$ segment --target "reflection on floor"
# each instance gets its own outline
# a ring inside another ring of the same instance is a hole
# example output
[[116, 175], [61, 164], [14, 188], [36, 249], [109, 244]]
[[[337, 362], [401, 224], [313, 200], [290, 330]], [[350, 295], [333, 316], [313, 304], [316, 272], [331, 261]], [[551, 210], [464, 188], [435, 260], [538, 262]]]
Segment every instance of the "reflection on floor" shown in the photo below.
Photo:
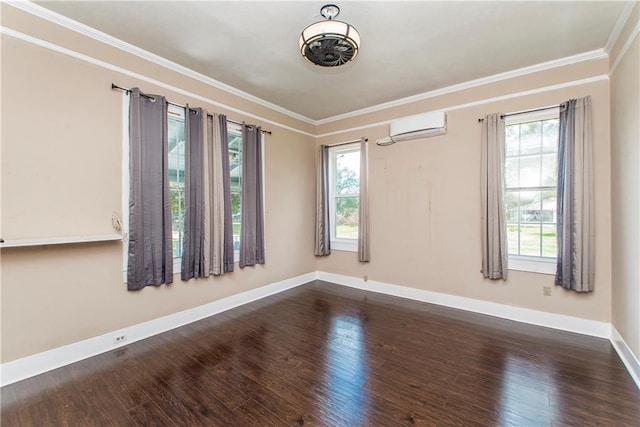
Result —
[[640, 393], [608, 341], [362, 291], [317, 281], [131, 345], [3, 388], [2, 391], [2, 426], [89, 425], [135, 425], [280, 426], [284, 425], [367, 426], [427, 425], [436, 426], [640, 426]]

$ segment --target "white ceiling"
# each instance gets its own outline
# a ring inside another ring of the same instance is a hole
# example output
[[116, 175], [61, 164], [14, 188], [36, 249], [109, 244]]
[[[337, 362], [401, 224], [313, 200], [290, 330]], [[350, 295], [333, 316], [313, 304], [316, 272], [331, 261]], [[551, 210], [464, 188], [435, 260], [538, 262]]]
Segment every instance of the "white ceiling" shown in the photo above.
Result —
[[464, 82], [548, 61], [603, 48], [625, 6], [624, 2], [560, 1], [532, 2], [338, 2], [341, 12], [337, 19], [349, 22], [357, 28], [362, 38], [361, 52], [353, 63], [336, 69], [323, 69], [306, 63], [298, 51], [298, 35], [307, 25], [322, 19], [318, 11], [325, 1], [267, 2], [232, 1], [224, 2], [106, 1], [88, 2], [58, 1], [38, 3], [42, 6], [156, 54], [226, 84], [313, 120], [318, 120]]

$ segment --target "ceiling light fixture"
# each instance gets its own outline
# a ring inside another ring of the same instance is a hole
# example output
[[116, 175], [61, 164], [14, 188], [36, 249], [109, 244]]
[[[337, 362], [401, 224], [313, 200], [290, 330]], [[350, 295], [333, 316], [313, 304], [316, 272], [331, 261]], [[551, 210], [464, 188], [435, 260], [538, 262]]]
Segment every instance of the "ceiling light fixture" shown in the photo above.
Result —
[[317, 22], [305, 28], [300, 36], [299, 43], [301, 53], [306, 60], [316, 65], [323, 67], [335, 67], [343, 65], [353, 60], [358, 54], [360, 43], [360, 36], [357, 30], [351, 25], [347, 23], [333, 20], [340, 12], [340, 8], [334, 4], [327, 4], [322, 7], [320, 11], [322, 16], [328, 20]]

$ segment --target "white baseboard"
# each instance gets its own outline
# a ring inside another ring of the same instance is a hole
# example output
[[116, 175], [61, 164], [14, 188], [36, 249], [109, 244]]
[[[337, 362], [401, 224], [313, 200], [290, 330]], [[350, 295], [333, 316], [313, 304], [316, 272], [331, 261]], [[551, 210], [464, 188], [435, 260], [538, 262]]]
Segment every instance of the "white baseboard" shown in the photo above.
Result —
[[468, 311], [535, 325], [609, 339], [610, 335], [610, 323], [603, 322], [523, 308], [458, 296], [385, 283], [370, 280], [366, 282], [361, 278], [324, 272], [318, 272], [318, 279], [364, 290], [386, 294]]
[[[135, 342], [228, 310], [309, 282], [317, 279], [317, 274], [312, 272], [257, 288], [200, 306], [138, 324], [122, 329], [36, 354], [12, 361], [0, 365], [0, 385], [3, 386], [88, 358]], [[126, 340], [117, 344], [114, 343], [114, 337], [126, 335]]]
[[611, 327], [611, 336], [610, 340], [613, 346], [638, 388], [640, 389], [640, 362], [631, 350], [625, 341], [613, 325]]
[[[439, 305], [540, 326], [609, 339], [636, 384], [640, 389], [640, 363], [616, 329], [609, 323], [517, 307], [452, 295], [374, 281], [365, 281], [361, 278], [316, 271], [274, 283], [187, 310], [162, 317], [126, 328], [9, 362], [0, 365], [0, 386], [4, 386], [135, 342], [260, 299], [301, 285], [317, 279], [355, 288]], [[114, 345], [114, 337], [126, 334], [127, 340]]]

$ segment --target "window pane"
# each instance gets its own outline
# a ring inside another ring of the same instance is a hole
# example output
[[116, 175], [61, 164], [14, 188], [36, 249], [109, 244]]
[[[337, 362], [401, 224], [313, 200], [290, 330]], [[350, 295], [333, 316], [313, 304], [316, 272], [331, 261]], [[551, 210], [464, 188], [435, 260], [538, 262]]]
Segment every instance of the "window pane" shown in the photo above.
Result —
[[545, 120], [543, 123], [543, 152], [557, 152], [558, 143], [559, 127], [559, 123], [558, 119], [554, 119], [550, 120]]
[[534, 122], [524, 123], [520, 125], [521, 138], [520, 143], [520, 154], [525, 154], [540, 153], [541, 149], [541, 121]]
[[542, 222], [556, 223], [557, 203], [556, 190], [552, 190], [550, 191], [545, 191], [541, 192], [541, 203], [542, 207], [541, 218]]
[[519, 255], [519, 246], [518, 242], [519, 238], [519, 226], [516, 224], [507, 224], [507, 235], [508, 243], [507, 241], [508, 249], [508, 254], [513, 255]]
[[541, 192], [537, 191], [522, 191], [520, 194], [520, 221], [524, 223], [532, 223], [541, 221], [541, 201], [540, 203]]
[[356, 197], [342, 197], [336, 198], [336, 238], [357, 239], [358, 235], [359, 197], [355, 196]]
[[541, 157], [541, 162], [542, 166], [541, 171], [541, 186], [556, 186], [557, 180], [557, 154], [553, 154], [546, 154]]
[[519, 125], [509, 125], [505, 127], [505, 146], [506, 148], [505, 153], [507, 157], [514, 156], [519, 154]]
[[526, 157], [520, 157], [520, 187], [539, 187], [541, 183], [540, 182], [540, 156], [528, 156]]
[[547, 257], [557, 257], [557, 246], [556, 229], [556, 225], [554, 224], [552, 225], [543, 225], [542, 228], [543, 232], [542, 241], [542, 256]]
[[232, 215], [233, 235], [233, 242], [234, 250], [239, 250], [240, 245], [241, 225], [241, 194], [238, 192], [232, 192], [231, 195]]
[[229, 158], [230, 181], [231, 191], [231, 207], [233, 234], [233, 243], [234, 251], [238, 251], [240, 247], [242, 200], [242, 149], [243, 147], [242, 134], [237, 131], [229, 129], [228, 136]]
[[336, 194], [358, 194], [359, 190], [359, 177], [360, 155], [359, 151], [341, 154], [337, 154], [336, 159]]
[[507, 191], [505, 194], [505, 213], [507, 222], [513, 222], [517, 223], [519, 215], [519, 192], [515, 191]]
[[185, 195], [184, 191], [180, 190], [172, 190], [170, 194], [171, 202], [172, 228], [172, 240], [173, 258], [181, 257], [184, 232], [184, 217]]
[[541, 252], [540, 247], [540, 224], [522, 224], [520, 227], [520, 254], [523, 255], [536, 256], [540, 256]]
[[505, 176], [505, 188], [515, 188], [519, 187], [519, 160], [518, 156], [513, 158], [505, 158], [505, 170], [504, 172]]

